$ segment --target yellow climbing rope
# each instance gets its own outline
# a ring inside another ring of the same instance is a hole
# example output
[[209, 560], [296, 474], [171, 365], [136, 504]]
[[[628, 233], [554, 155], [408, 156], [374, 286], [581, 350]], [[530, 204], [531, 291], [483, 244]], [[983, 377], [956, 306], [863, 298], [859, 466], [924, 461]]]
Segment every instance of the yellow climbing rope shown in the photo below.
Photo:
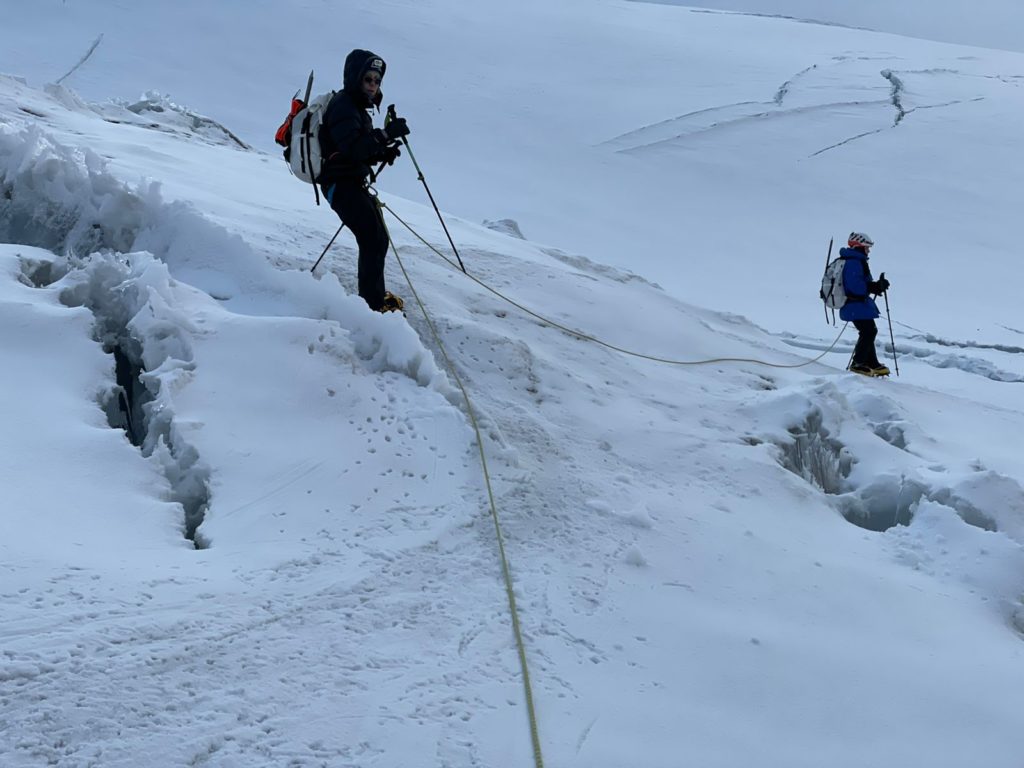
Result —
[[494, 526], [514, 636], [522, 674], [535, 767], [543, 768], [543, 760], [535, 705], [525, 645], [514, 592], [513, 581], [481, 433], [470, 396], [423, 301], [418, 293], [391, 237], [382, 210], [386, 210], [419, 240], [448, 264], [457, 269], [483, 288], [531, 317], [582, 340], [591, 342], [622, 354], [670, 365], [691, 366], [731, 362], [742, 362], [778, 368], [800, 368], [819, 361], [834, 348], [845, 330], [845, 324], [831, 345], [814, 359], [795, 364], [774, 363], [750, 358], [725, 357], [694, 361], [683, 361], [641, 353], [618, 346], [561, 324], [534, 311], [509, 297], [462, 269], [418, 233], [372, 191], [378, 206], [378, 211], [400, 268], [412, 294], [444, 359], [446, 367], [465, 400], [466, 411], [476, 437], [492, 521]]
[[[815, 358], [794, 364], [775, 363], [751, 358], [731, 357], [723, 357], [692, 361], [685, 361], [656, 356], [630, 350], [602, 340], [596, 337], [563, 325], [532, 310], [498, 291], [466, 271], [465, 275], [486, 290], [508, 303], [545, 324], [581, 339], [629, 356], [675, 366], [693, 366], [714, 364], [728, 362], [741, 362], [783, 369], [801, 368], [817, 362], [834, 349], [846, 328], [845, 324], [831, 345]], [[401, 223], [421, 242], [452, 267], [456, 266], [454, 262], [421, 236], [391, 208], [382, 201], [378, 203]]]
[[[536, 712], [525, 647], [513, 585], [513, 580], [505, 546], [481, 432], [469, 394], [452, 360], [436, 327], [414, 285], [391, 238], [385, 222], [385, 229], [399, 265], [414, 298], [444, 359], [447, 368], [462, 394], [470, 422], [475, 434], [487, 492], [489, 505], [496, 536], [513, 630], [522, 674], [533, 753], [536, 768], [544, 768]], [[377, 198], [379, 207], [385, 205]]]

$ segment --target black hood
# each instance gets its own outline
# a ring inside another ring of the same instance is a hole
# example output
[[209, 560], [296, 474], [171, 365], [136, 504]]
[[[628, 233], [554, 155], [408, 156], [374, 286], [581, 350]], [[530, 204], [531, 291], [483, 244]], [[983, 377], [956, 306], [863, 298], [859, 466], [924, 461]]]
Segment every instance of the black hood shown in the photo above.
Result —
[[[343, 76], [343, 88], [359, 103], [368, 101], [362, 90], [362, 78], [373, 60], [379, 61], [382, 81], [386, 68], [386, 61], [369, 50], [355, 49], [348, 54], [345, 61]], [[379, 88], [373, 105], [367, 103], [367, 106], [379, 106], [382, 100], [382, 93]]]

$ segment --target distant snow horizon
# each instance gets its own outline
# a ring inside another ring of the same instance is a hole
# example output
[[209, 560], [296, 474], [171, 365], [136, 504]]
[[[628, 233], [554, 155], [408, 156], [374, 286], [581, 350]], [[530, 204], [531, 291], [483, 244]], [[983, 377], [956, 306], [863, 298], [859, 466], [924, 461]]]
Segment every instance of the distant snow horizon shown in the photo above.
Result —
[[1020, 32], [1024, 27], [1024, 4], [1007, 0], [955, 0], [951, 2], [929, 4], [927, 13], [922, 13], [918, 3], [904, 0], [863, 0], [855, 3], [843, 2], [823, 3], [818, 0], [704, 0], [700, 3], [689, 0], [631, 0], [637, 2], [689, 7], [696, 11], [708, 10], [768, 16], [776, 16], [803, 21], [858, 28], [942, 42], [1022, 52], [1024, 47]]

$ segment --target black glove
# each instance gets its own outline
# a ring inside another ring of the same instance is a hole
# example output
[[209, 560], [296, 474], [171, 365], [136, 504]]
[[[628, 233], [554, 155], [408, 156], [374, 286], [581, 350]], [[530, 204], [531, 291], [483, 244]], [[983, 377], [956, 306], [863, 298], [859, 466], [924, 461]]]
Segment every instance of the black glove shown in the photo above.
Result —
[[390, 145], [384, 148], [382, 155], [382, 161], [386, 162], [389, 166], [393, 165], [394, 161], [399, 157], [401, 153], [398, 145]]
[[883, 275], [879, 280], [869, 283], [869, 290], [871, 293], [878, 294], [885, 293], [890, 286], [890, 282]]
[[410, 131], [405, 118], [399, 117], [395, 117], [388, 122], [384, 128], [384, 132], [390, 142], [409, 135]]

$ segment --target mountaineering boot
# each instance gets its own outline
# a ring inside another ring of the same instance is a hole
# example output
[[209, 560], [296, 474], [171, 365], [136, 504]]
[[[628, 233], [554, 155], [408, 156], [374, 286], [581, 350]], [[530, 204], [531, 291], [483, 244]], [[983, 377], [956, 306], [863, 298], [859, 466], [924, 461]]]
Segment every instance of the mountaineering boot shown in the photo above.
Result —
[[849, 371], [855, 373], [866, 376], [872, 377], [876, 375], [872, 367], [862, 364], [854, 364], [849, 367]]
[[386, 290], [384, 297], [384, 301], [380, 310], [383, 313], [387, 312], [400, 311], [404, 311], [404, 301], [399, 297]]
[[872, 368], [872, 375], [877, 376], [887, 376], [891, 373], [889, 368], [883, 364], [879, 364]]

